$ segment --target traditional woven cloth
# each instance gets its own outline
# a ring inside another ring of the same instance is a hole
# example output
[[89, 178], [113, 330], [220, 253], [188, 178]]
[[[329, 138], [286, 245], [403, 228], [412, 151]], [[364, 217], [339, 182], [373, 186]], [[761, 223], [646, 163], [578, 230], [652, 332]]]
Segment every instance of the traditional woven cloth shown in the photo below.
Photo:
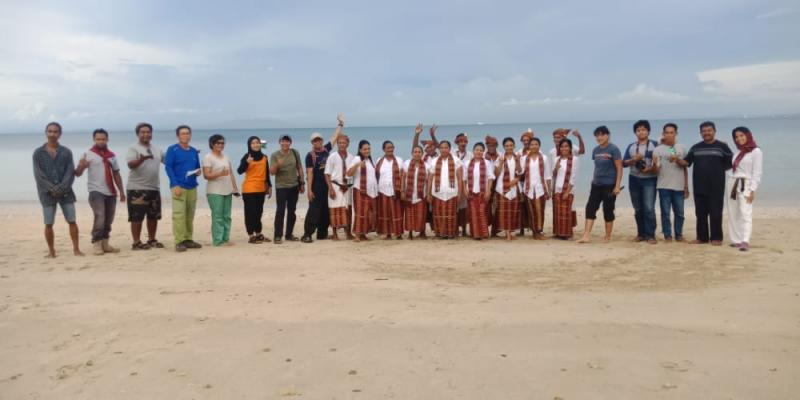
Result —
[[399, 195], [389, 196], [379, 193], [377, 200], [378, 214], [378, 223], [377, 230], [380, 235], [391, 235], [398, 236], [403, 233], [403, 219], [402, 202]]
[[488, 202], [486, 201], [483, 193], [470, 193], [468, 197], [468, 213], [470, 228], [470, 233], [473, 238], [488, 238], [489, 234], [488, 227], [488, 216], [487, 212], [488, 208]]
[[404, 209], [405, 218], [404, 220], [405, 230], [411, 232], [424, 232], [425, 228], [427, 213], [427, 203], [424, 201], [420, 201], [414, 205], [410, 201], [406, 201]]
[[366, 234], [375, 231], [376, 211], [376, 199], [369, 197], [366, 192], [355, 188], [353, 191], [354, 216], [353, 231], [354, 234]]
[[451, 198], [450, 200], [444, 201], [434, 197], [433, 200], [433, 227], [437, 236], [442, 237], [455, 237], [457, 234], [457, 225], [456, 217], [458, 202], [458, 197]]

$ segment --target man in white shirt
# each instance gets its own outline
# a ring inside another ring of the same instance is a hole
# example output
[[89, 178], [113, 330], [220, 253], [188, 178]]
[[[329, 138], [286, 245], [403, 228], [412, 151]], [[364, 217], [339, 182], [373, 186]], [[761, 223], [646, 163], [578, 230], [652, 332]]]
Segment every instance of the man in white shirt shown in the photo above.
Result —
[[102, 255], [106, 253], [118, 253], [119, 249], [109, 245], [109, 237], [115, 213], [117, 194], [120, 202], [125, 202], [126, 198], [121, 176], [115, 154], [108, 149], [108, 132], [102, 129], [98, 129], [93, 132], [94, 146], [82, 156], [75, 171], [75, 176], [81, 176], [85, 170], [88, 170], [87, 185], [89, 192], [89, 202], [94, 215], [94, 220], [92, 232], [92, 241], [95, 255]]

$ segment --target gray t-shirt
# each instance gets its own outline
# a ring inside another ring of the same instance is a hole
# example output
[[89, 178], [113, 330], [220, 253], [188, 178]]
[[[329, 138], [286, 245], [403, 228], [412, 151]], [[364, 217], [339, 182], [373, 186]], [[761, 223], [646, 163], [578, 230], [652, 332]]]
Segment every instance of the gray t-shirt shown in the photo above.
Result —
[[657, 160], [659, 168], [657, 186], [658, 189], [667, 189], [679, 191], [683, 191], [685, 186], [684, 168], [669, 160], [674, 153], [679, 159], [683, 159], [687, 153], [685, 147], [680, 144], [676, 144], [672, 146], [661, 144], [654, 151], [653, 158]]
[[613, 161], [621, 160], [621, 152], [617, 146], [612, 143], [608, 143], [607, 147], [596, 146], [592, 152], [592, 158], [595, 165], [592, 184], [597, 185], [616, 185], [616, 167]]
[[[113, 194], [107, 180], [105, 166], [101, 156], [89, 150], [83, 156], [88, 163], [87, 172], [87, 186], [90, 193], [94, 191], [99, 192], [110, 197]], [[112, 171], [118, 171], [119, 167], [115, 156], [108, 160], [111, 165]]]
[[127, 190], [159, 190], [160, 184], [159, 175], [160, 167], [163, 157], [163, 151], [152, 145], [149, 146], [150, 153], [148, 153], [148, 148], [137, 142], [129, 148], [126, 157], [127, 162], [137, 160], [140, 154], [145, 156], [152, 154], [153, 158], [145, 160], [138, 168], [130, 170], [127, 186]]

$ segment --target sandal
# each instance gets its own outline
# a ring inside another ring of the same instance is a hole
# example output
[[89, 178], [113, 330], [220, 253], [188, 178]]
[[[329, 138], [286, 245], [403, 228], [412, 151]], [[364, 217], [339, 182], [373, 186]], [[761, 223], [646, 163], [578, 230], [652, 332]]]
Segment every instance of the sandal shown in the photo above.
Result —
[[140, 240], [139, 242], [133, 243], [132, 246], [132, 250], [136, 251], [139, 250], [148, 250], [152, 247], [150, 245], [146, 243], [142, 243]]
[[262, 242], [258, 240], [257, 236], [251, 236], [248, 241], [248, 243], [253, 244], [258, 244], [262, 243]]
[[154, 240], [148, 240], [146, 244], [150, 247], [148, 248], [164, 248], [164, 245], [157, 240], [153, 239]]
[[271, 242], [271, 240], [263, 235], [264, 234], [257, 234], [256, 236], [257, 240], [261, 243], [266, 242]]

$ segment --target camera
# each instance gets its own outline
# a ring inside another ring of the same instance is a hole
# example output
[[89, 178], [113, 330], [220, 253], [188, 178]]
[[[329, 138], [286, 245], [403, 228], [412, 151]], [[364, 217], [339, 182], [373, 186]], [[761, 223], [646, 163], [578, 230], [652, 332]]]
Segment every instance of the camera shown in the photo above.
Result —
[[636, 161], [635, 166], [638, 170], [642, 171], [646, 169], [647, 168], [647, 164], [645, 160], [643, 159]]

